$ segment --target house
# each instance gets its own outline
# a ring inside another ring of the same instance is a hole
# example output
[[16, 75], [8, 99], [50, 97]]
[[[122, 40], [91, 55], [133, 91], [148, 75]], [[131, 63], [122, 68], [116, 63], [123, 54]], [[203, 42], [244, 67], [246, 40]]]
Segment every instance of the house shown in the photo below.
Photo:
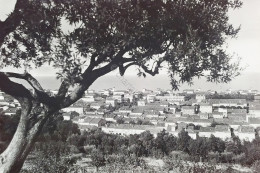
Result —
[[113, 113], [108, 113], [103, 116], [106, 121], [109, 122], [116, 122], [117, 115], [116, 115]]
[[128, 101], [133, 102], [134, 96], [133, 94], [125, 94], [124, 96], [124, 100], [130, 100]]
[[147, 122], [150, 122], [152, 124], [157, 125], [161, 124], [165, 125], [164, 122], [165, 117], [164, 116], [160, 116], [157, 118], [158, 117], [152, 118], [147, 118], [143, 119]]
[[187, 127], [187, 123], [183, 122], [178, 122], [177, 124], [177, 128], [179, 131], [183, 129], [186, 129]]
[[255, 128], [260, 127], [260, 118], [248, 117], [248, 121], [249, 125], [253, 126]]
[[101, 90], [99, 93], [102, 95], [109, 96], [110, 94], [110, 90], [104, 89], [106, 90]]
[[0, 110], [1, 109], [4, 111], [8, 109], [10, 107], [8, 106], [0, 106]]
[[176, 131], [177, 129], [177, 124], [174, 122], [169, 121], [165, 121], [165, 127], [167, 131]]
[[166, 128], [163, 126], [145, 125], [141, 125], [123, 124], [111, 124], [104, 127], [102, 127], [102, 131], [106, 132], [104, 133], [115, 134], [124, 135], [126, 136], [136, 134], [140, 134], [146, 131], [150, 131], [151, 135], [152, 133], [155, 138], [157, 135], [157, 133], [161, 132], [161, 131]]
[[181, 117], [182, 115], [182, 113], [180, 112], [176, 112], [175, 115], [177, 117]]
[[0, 106], [8, 106], [10, 104], [8, 102], [4, 100], [0, 100]]
[[247, 117], [246, 113], [239, 113], [241, 114], [238, 113], [236, 114], [228, 114], [228, 119], [232, 120], [234, 122], [246, 122], [247, 121]]
[[92, 94], [88, 94], [81, 98], [82, 101], [87, 102], [94, 102], [95, 101], [95, 97], [94, 96], [96, 95]]
[[260, 117], [260, 102], [250, 102], [249, 105], [249, 114], [254, 115], [257, 117]]
[[103, 118], [104, 116], [104, 114], [99, 114], [95, 113], [97, 114], [84, 114], [85, 117], [98, 118]]
[[142, 91], [142, 93], [147, 93], [145, 94], [153, 93], [153, 91], [148, 89], [143, 88]]
[[194, 90], [192, 89], [187, 89], [182, 91], [184, 92], [182, 93], [189, 94], [194, 94]]
[[157, 95], [156, 98], [156, 99], [161, 101], [176, 102], [180, 102], [184, 101], [185, 97], [186, 96], [182, 96], [170, 94], [166, 94], [162, 96], [161, 95]]
[[91, 103], [90, 106], [92, 108], [97, 110], [101, 108], [100, 107], [104, 105], [104, 103], [102, 102], [93, 102], [95, 103]]
[[104, 115], [107, 111], [106, 109], [99, 108], [101, 109], [96, 110], [96, 114], [100, 115]]
[[242, 109], [238, 109], [228, 108], [227, 111], [228, 114], [246, 114], [247, 113], [247, 109], [243, 109], [242, 107]]
[[160, 116], [160, 112], [156, 110], [144, 110], [144, 112], [143, 117], [150, 118], [158, 118]]
[[202, 113], [212, 113], [212, 111], [213, 109], [211, 104], [207, 103], [199, 103], [199, 111]]
[[61, 109], [65, 112], [73, 112], [74, 111], [80, 114], [83, 114], [84, 113], [83, 108], [84, 107], [76, 106], [71, 106], [69, 107]]
[[66, 112], [62, 114], [63, 118], [63, 120], [71, 120], [72, 118], [71, 114], [67, 112]]
[[182, 114], [193, 115], [195, 114], [195, 106], [182, 106], [181, 110]]
[[195, 125], [196, 126], [198, 125], [204, 127], [210, 126], [213, 121], [213, 119], [201, 119], [197, 118], [199, 119], [188, 117], [186, 118], [178, 118], [177, 123], [179, 123], [183, 122], [187, 124], [191, 124], [191, 123]]
[[168, 108], [170, 104], [169, 103], [168, 101], [162, 101], [158, 104], [162, 107]]
[[100, 118], [94, 118], [85, 116], [83, 117], [79, 117], [77, 124], [82, 125], [86, 125], [100, 127], [105, 125], [106, 123], [106, 122], [104, 119]]
[[170, 105], [169, 108], [169, 112], [174, 113], [176, 113], [177, 106], [173, 105]]
[[120, 95], [116, 94], [117, 95], [113, 95], [112, 98], [116, 100], [117, 100], [118, 103], [122, 103], [124, 98], [124, 95]]
[[165, 110], [165, 107], [163, 107], [159, 106], [157, 102], [153, 103], [150, 103], [143, 107], [144, 110], [148, 110], [157, 111], [161, 114], [164, 114]]
[[226, 115], [222, 112], [213, 112], [212, 115], [213, 118], [216, 119], [223, 119], [225, 116]]
[[4, 114], [7, 115], [12, 116], [10, 115], [15, 115], [17, 111], [17, 108], [11, 108], [9, 107], [8, 109], [4, 110]]
[[210, 115], [209, 117], [209, 113], [199, 113], [200, 119], [209, 119]]
[[235, 122], [231, 121], [233, 122], [227, 122], [228, 125], [229, 123], [230, 128], [231, 128], [235, 131], [237, 131], [240, 127], [241, 126], [246, 126], [250, 125], [246, 122]]
[[207, 101], [213, 105], [213, 107], [218, 107], [222, 106], [227, 107], [242, 107], [242, 108], [247, 106], [247, 102], [246, 99], [211, 99]]
[[198, 132], [198, 136], [200, 137], [204, 137], [208, 138], [212, 137], [210, 136], [215, 134], [215, 128], [213, 127], [201, 127]]
[[148, 94], [146, 97], [147, 103], [151, 103], [155, 102], [155, 100], [156, 96], [153, 94]]
[[201, 102], [207, 99], [206, 98], [206, 97], [204, 93], [197, 93], [195, 97], [195, 100], [196, 98], [197, 102]]
[[144, 100], [139, 100], [138, 102], [137, 100], [137, 105], [140, 106], [145, 106], [146, 105], [146, 101]]
[[114, 107], [117, 105], [117, 100], [111, 97], [107, 97], [106, 100], [106, 102], [105, 103]]
[[119, 112], [124, 113], [131, 113], [132, 112], [132, 108], [131, 108], [127, 106], [122, 106], [124, 107], [119, 108]]
[[186, 130], [187, 133], [188, 131], [188, 134], [192, 139], [196, 139], [197, 137], [197, 130], [194, 130], [194, 126], [188, 126]]
[[90, 94], [94, 94], [95, 92], [95, 90], [88, 89], [85, 93]]
[[227, 117], [228, 111], [228, 109], [224, 107], [225, 108], [222, 107], [218, 107], [220, 108], [216, 108], [214, 111], [218, 112], [223, 113], [224, 117]]
[[260, 101], [260, 95], [258, 94], [256, 95], [254, 95], [254, 100], [258, 102]]
[[126, 95], [124, 94], [128, 92], [125, 90], [115, 90], [113, 93], [113, 95], [124, 95], [122, 96]]
[[144, 111], [141, 107], [137, 107], [133, 108], [132, 112], [129, 114], [132, 116], [137, 116], [138, 117], [143, 115]]
[[256, 136], [255, 130], [253, 126], [240, 126], [237, 131], [234, 131], [234, 134], [239, 137], [239, 138], [242, 142], [243, 140], [251, 142], [252, 141], [255, 139], [255, 134]]
[[0, 92], [0, 101], [4, 101], [4, 97]]
[[214, 136], [222, 139], [223, 140], [231, 138], [231, 133], [229, 125], [216, 125], [215, 130]]

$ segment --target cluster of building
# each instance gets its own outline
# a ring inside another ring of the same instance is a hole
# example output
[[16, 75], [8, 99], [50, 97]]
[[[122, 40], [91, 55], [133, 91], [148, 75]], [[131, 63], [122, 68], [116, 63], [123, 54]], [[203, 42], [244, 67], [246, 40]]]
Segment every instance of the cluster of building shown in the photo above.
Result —
[[[63, 119], [70, 120], [78, 124], [81, 130], [87, 130], [94, 127], [97, 127], [108, 133], [126, 135], [135, 134], [139, 134], [145, 131], [149, 130], [154, 136], [163, 129], [176, 136], [184, 128], [192, 138], [203, 137], [209, 137], [213, 135], [224, 140], [230, 138], [234, 135], [238, 136], [242, 140], [252, 141], [258, 135], [257, 131], [260, 126], [260, 96], [256, 90], [243, 92], [253, 96], [253, 100], [236, 98], [228, 99], [208, 99], [208, 95], [212, 95], [216, 92], [212, 91], [202, 92], [203, 91], [185, 90], [180, 93], [175, 93], [171, 90], [167, 91], [158, 90], [154, 91], [144, 89], [138, 92], [132, 92], [128, 90], [121, 90], [109, 89], [96, 92], [93, 90], [86, 91], [85, 95], [79, 102], [72, 106], [64, 109], [67, 114]], [[72, 118], [67, 112], [78, 112], [79, 116]]]
[[[220, 99], [213, 99], [212, 95], [217, 94], [213, 91], [203, 92], [199, 90], [185, 90], [180, 93], [176, 93], [171, 90], [163, 91], [159, 89], [155, 91], [144, 89], [141, 91], [135, 92], [128, 90], [116, 90], [113, 88], [99, 91], [89, 90], [86, 91], [84, 97], [74, 104], [69, 107], [62, 109], [64, 120], [71, 120], [78, 125], [82, 131], [94, 128], [100, 128], [107, 133], [124, 135], [139, 134], [148, 130], [156, 137], [156, 134], [164, 129], [176, 136], [182, 129], [186, 130], [191, 137], [195, 139], [199, 136], [202, 137], [209, 137], [213, 135], [224, 140], [230, 138], [234, 135], [238, 136], [242, 140], [252, 141], [258, 134], [258, 130], [260, 126], [260, 96], [257, 90], [239, 91], [239, 95], [251, 95], [253, 99], [238, 98]], [[19, 103], [15, 100], [1, 92], [0, 94], [0, 110], [7, 115], [15, 114], [20, 107]], [[224, 94], [232, 94], [232, 92], [228, 91]], [[51, 91], [51, 94], [55, 94], [56, 91]]]
[[18, 109], [19, 110], [21, 108], [20, 103], [15, 99], [14, 99], [10, 96], [0, 91], [0, 113], [3, 114], [11, 116], [11, 115], [15, 115]]

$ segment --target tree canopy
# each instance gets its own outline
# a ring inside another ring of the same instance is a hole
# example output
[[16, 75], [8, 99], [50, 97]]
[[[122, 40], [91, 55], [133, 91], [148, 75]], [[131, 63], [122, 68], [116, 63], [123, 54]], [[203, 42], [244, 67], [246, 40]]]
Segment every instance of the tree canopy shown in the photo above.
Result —
[[235, 37], [239, 29], [234, 28], [228, 21], [227, 11], [231, 8], [237, 8], [241, 6], [241, 2], [234, 0], [162, 0], [123, 0], [115, 1], [71, 0], [63, 1], [57, 0], [35, 1], [18, 0], [14, 12], [10, 14], [6, 21], [0, 23], [6, 32], [14, 27], [13, 31], [5, 34], [1, 31], [1, 57], [2, 65], [20, 67], [24, 65], [34, 67], [39, 67], [47, 63], [59, 69], [58, 77], [66, 80], [71, 84], [83, 84], [88, 76], [88, 72], [94, 71], [97, 78], [117, 68], [122, 76], [127, 68], [134, 65], [139, 69], [138, 75], [152, 74], [156, 76], [161, 68], [167, 67], [173, 88], [177, 88], [180, 82], [191, 82], [194, 76], [202, 76], [207, 72], [208, 81], [230, 81], [237, 73], [238, 65], [230, 63], [230, 57], [222, 47], [228, 37]]

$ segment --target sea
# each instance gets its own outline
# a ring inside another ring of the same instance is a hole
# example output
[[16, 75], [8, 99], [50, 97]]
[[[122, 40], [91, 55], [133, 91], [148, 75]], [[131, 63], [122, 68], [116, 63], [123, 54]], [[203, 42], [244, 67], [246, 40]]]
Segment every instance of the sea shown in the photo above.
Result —
[[[115, 87], [115, 89], [130, 89], [134, 91], [140, 91], [144, 88], [152, 90], [155, 90], [159, 88], [165, 90], [171, 89], [170, 81], [169, 77], [165, 74], [161, 74], [156, 76], [151, 76], [147, 75], [147, 77], [139, 77], [135, 75], [126, 75], [122, 77], [118, 74], [111, 74], [113, 75], [108, 74], [108, 75], [103, 76], [98, 79], [91, 85], [89, 89], [93, 89], [96, 91]], [[180, 84], [179, 90], [181, 91], [185, 89], [199, 89], [202, 91], [212, 90], [217, 91], [224, 91], [229, 89], [234, 90], [260, 90], [260, 73], [245, 73], [247, 74], [242, 74], [234, 79], [228, 83], [217, 83], [207, 82], [205, 78], [195, 78], [192, 86], [186, 83]], [[36, 76], [36, 77], [43, 87], [45, 89], [55, 90], [59, 88], [61, 81], [54, 76]], [[23, 81], [19, 80], [14, 80], [28, 87], [30, 86]]]

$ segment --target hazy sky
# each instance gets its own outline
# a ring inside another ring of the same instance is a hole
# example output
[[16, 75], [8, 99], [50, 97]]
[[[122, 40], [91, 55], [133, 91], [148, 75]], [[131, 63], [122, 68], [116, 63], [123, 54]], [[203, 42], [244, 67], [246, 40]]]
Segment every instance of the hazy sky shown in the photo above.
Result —
[[[244, 74], [253, 73], [260, 73], [260, 0], [242, 0], [243, 4], [242, 8], [234, 11], [230, 11], [229, 14], [230, 18], [230, 22], [236, 26], [240, 26], [241, 24], [241, 29], [236, 39], [228, 40], [228, 45], [227, 51], [234, 54], [242, 59], [241, 61], [241, 65], [247, 68], [243, 72]], [[16, 0], [0, 0], [0, 20], [4, 20], [9, 13], [13, 10]], [[52, 69], [48, 67], [44, 67], [43, 70], [41, 69], [34, 71], [34, 75], [53, 75], [53, 70], [49, 70]], [[127, 74], [131, 74], [135, 71], [131, 70]]]

